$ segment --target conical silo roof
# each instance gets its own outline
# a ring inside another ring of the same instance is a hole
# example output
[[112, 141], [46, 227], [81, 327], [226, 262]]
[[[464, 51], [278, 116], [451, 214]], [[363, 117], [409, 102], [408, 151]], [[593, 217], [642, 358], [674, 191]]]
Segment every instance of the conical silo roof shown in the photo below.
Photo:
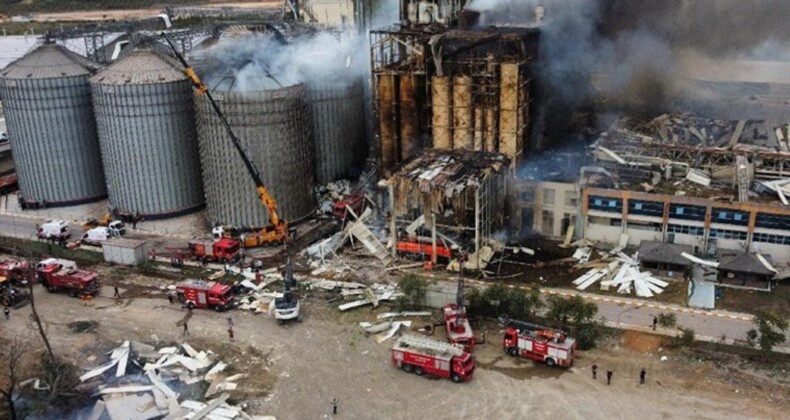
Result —
[[0, 78], [11, 79], [45, 79], [91, 75], [102, 66], [57, 44], [51, 43], [44, 43], [26, 55], [11, 63], [0, 72]]
[[99, 72], [91, 78], [89, 82], [106, 85], [150, 84], [169, 83], [188, 79], [181, 69], [176, 67], [174, 62], [158, 53], [148, 49], [140, 49], [132, 52]]

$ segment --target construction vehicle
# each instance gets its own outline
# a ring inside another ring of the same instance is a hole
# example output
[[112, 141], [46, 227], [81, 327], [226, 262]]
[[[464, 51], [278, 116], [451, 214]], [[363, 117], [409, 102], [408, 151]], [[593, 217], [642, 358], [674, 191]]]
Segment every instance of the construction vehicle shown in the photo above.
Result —
[[506, 328], [503, 340], [503, 347], [504, 351], [514, 357], [523, 357], [543, 362], [550, 366], [571, 367], [575, 356], [576, 340], [567, 336], [564, 331], [523, 321], [505, 318], [501, 319]]
[[71, 234], [69, 226], [67, 222], [62, 220], [47, 220], [45, 223], [37, 227], [37, 237], [40, 239], [66, 239], [70, 238]]
[[192, 82], [197, 91], [197, 95], [205, 95], [225, 129], [234, 147], [243, 161], [246, 168], [255, 183], [257, 192], [263, 206], [267, 208], [270, 224], [254, 232], [241, 235], [240, 239], [245, 248], [283, 244], [290, 240], [289, 236], [295, 236], [295, 230], [289, 230], [287, 222], [280, 219], [277, 210], [277, 203], [264, 184], [259, 171], [242, 147], [240, 142], [212, 95], [183, 57], [169, 38], [162, 34], [177, 58], [185, 68], [184, 72]]
[[274, 315], [280, 324], [290, 320], [295, 320], [301, 322], [300, 311], [300, 305], [299, 300], [294, 290], [295, 282], [293, 276], [293, 272], [290, 257], [287, 262], [285, 274], [283, 278], [284, 288], [283, 297], [274, 299]]
[[218, 240], [193, 240], [188, 242], [188, 247], [193, 257], [198, 260], [205, 262], [216, 262], [225, 263], [237, 261], [240, 256], [240, 241], [233, 239], [223, 238]]
[[91, 218], [86, 221], [83, 225], [83, 229], [87, 231], [88, 230], [99, 227], [107, 227], [114, 231], [118, 232], [120, 235], [124, 235], [126, 231], [124, 222], [120, 220], [113, 220], [111, 215], [107, 212], [101, 219]]
[[211, 281], [191, 279], [176, 285], [177, 296], [179, 301], [189, 309], [199, 308], [200, 309], [213, 309], [217, 311], [229, 310], [236, 306], [237, 302], [232, 290], [231, 286]]
[[38, 264], [36, 270], [41, 284], [51, 293], [63, 290], [68, 291], [72, 297], [77, 297], [87, 295], [96, 296], [99, 292], [101, 286], [98, 279], [98, 274], [90, 271], [77, 269], [76, 266], [65, 267], [60, 263], [42, 264], [43, 262]]
[[[398, 240], [396, 245], [397, 255], [406, 256], [415, 259], [423, 259], [432, 260], [433, 252], [433, 244], [431, 238], [419, 236], [409, 236]], [[438, 238], [436, 246], [436, 262], [440, 258], [448, 260], [453, 259], [453, 253], [452, 249], [443, 238]]]
[[413, 372], [419, 376], [426, 374], [444, 378], [450, 378], [454, 383], [466, 382], [472, 378], [475, 368], [475, 361], [472, 355], [464, 349], [462, 345], [446, 343], [423, 337], [411, 335], [403, 335], [397, 340], [392, 349], [392, 364], [406, 372]]
[[462, 272], [459, 276], [458, 287], [455, 304], [448, 304], [443, 307], [443, 313], [446, 333], [450, 343], [463, 345], [466, 351], [473, 351], [475, 343], [473, 332], [469, 321], [464, 303], [464, 280]]

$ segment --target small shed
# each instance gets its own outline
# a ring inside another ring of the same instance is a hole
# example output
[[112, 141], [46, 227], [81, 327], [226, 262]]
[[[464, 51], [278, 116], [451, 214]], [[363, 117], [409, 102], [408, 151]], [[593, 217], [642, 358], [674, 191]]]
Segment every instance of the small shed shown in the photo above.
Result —
[[102, 247], [105, 261], [118, 264], [127, 265], [138, 265], [143, 263], [147, 260], [148, 254], [148, 242], [144, 240], [129, 239], [123, 238], [112, 238], [102, 243]]
[[689, 272], [692, 262], [681, 255], [684, 253], [693, 254], [693, 247], [689, 245], [678, 244], [653, 241], [641, 241], [639, 249], [639, 260], [641, 267], [659, 276], [680, 279], [685, 278]]
[[718, 280], [720, 284], [731, 286], [770, 291], [772, 285], [772, 281], [777, 271], [765, 257], [758, 253], [745, 253], [741, 252], [720, 250], [719, 255]]

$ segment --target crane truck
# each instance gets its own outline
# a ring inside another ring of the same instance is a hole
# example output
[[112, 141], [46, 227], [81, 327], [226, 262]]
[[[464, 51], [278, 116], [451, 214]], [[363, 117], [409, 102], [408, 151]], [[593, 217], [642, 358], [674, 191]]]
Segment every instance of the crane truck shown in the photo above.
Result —
[[464, 382], [471, 379], [475, 369], [475, 362], [473, 356], [464, 350], [463, 345], [446, 343], [419, 336], [409, 335], [403, 335], [397, 340], [392, 349], [392, 364], [406, 372], [412, 372], [420, 376], [427, 374], [443, 378], [449, 378], [456, 383]]
[[281, 244], [289, 241], [289, 235], [294, 235], [289, 230], [287, 222], [279, 218], [276, 201], [264, 184], [259, 171], [255, 164], [248, 156], [227, 120], [210, 92], [169, 38], [162, 34], [177, 58], [184, 67], [184, 72], [194, 85], [197, 95], [205, 95], [222, 124], [235, 149], [238, 153], [255, 184], [257, 193], [263, 206], [267, 208], [270, 224], [254, 232], [243, 234], [241, 238], [243, 246], [247, 248]]
[[284, 283], [284, 290], [283, 297], [274, 299], [274, 315], [278, 322], [283, 323], [289, 320], [294, 320], [301, 321], [300, 312], [300, 304], [297, 296], [293, 289], [295, 281], [294, 282], [292, 266], [289, 258], [286, 265], [285, 275], [283, 279]]
[[458, 282], [458, 287], [455, 304], [448, 304], [443, 307], [443, 313], [446, 333], [450, 343], [462, 345], [469, 352], [473, 351], [475, 343], [473, 332], [467, 315], [464, 303], [464, 279], [461, 273]]
[[550, 366], [571, 367], [575, 356], [576, 340], [568, 336], [564, 331], [523, 321], [506, 318], [501, 319], [506, 327], [503, 342], [504, 351], [514, 357], [523, 357], [543, 362]]

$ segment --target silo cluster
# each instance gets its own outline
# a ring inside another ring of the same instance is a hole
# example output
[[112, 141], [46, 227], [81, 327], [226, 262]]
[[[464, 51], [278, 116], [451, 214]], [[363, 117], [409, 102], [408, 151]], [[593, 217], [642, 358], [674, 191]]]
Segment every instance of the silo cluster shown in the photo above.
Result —
[[[149, 220], [179, 216], [207, 207], [210, 223], [256, 228], [269, 224], [268, 211], [261, 202], [252, 179], [206, 97], [196, 94], [180, 63], [150, 48], [137, 48], [106, 68], [48, 41], [0, 72], [0, 95], [7, 117], [10, 142], [19, 177], [21, 197], [32, 206], [72, 205], [109, 198], [109, 207], [119, 215], [142, 216]], [[352, 169], [364, 163], [366, 146], [362, 79], [279, 85], [263, 75], [244, 90], [228, 82], [211, 87], [220, 107], [278, 205], [279, 218], [292, 222], [308, 217], [316, 209], [313, 186], [352, 176]]]
[[110, 206], [122, 214], [142, 215], [148, 220], [186, 214], [202, 208], [204, 203], [196, 135], [192, 84], [181, 70], [167, 58], [151, 50], [144, 49], [134, 51], [90, 78], [105, 175], [107, 179]]
[[3, 103], [13, 155], [19, 179], [20, 196], [24, 204], [33, 207], [75, 205], [99, 200], [107, 196], [92, 105], [89, 79], [100, 67], [95, 63], [52, 43], [45, 43], [0, 71], [0, 99]]

